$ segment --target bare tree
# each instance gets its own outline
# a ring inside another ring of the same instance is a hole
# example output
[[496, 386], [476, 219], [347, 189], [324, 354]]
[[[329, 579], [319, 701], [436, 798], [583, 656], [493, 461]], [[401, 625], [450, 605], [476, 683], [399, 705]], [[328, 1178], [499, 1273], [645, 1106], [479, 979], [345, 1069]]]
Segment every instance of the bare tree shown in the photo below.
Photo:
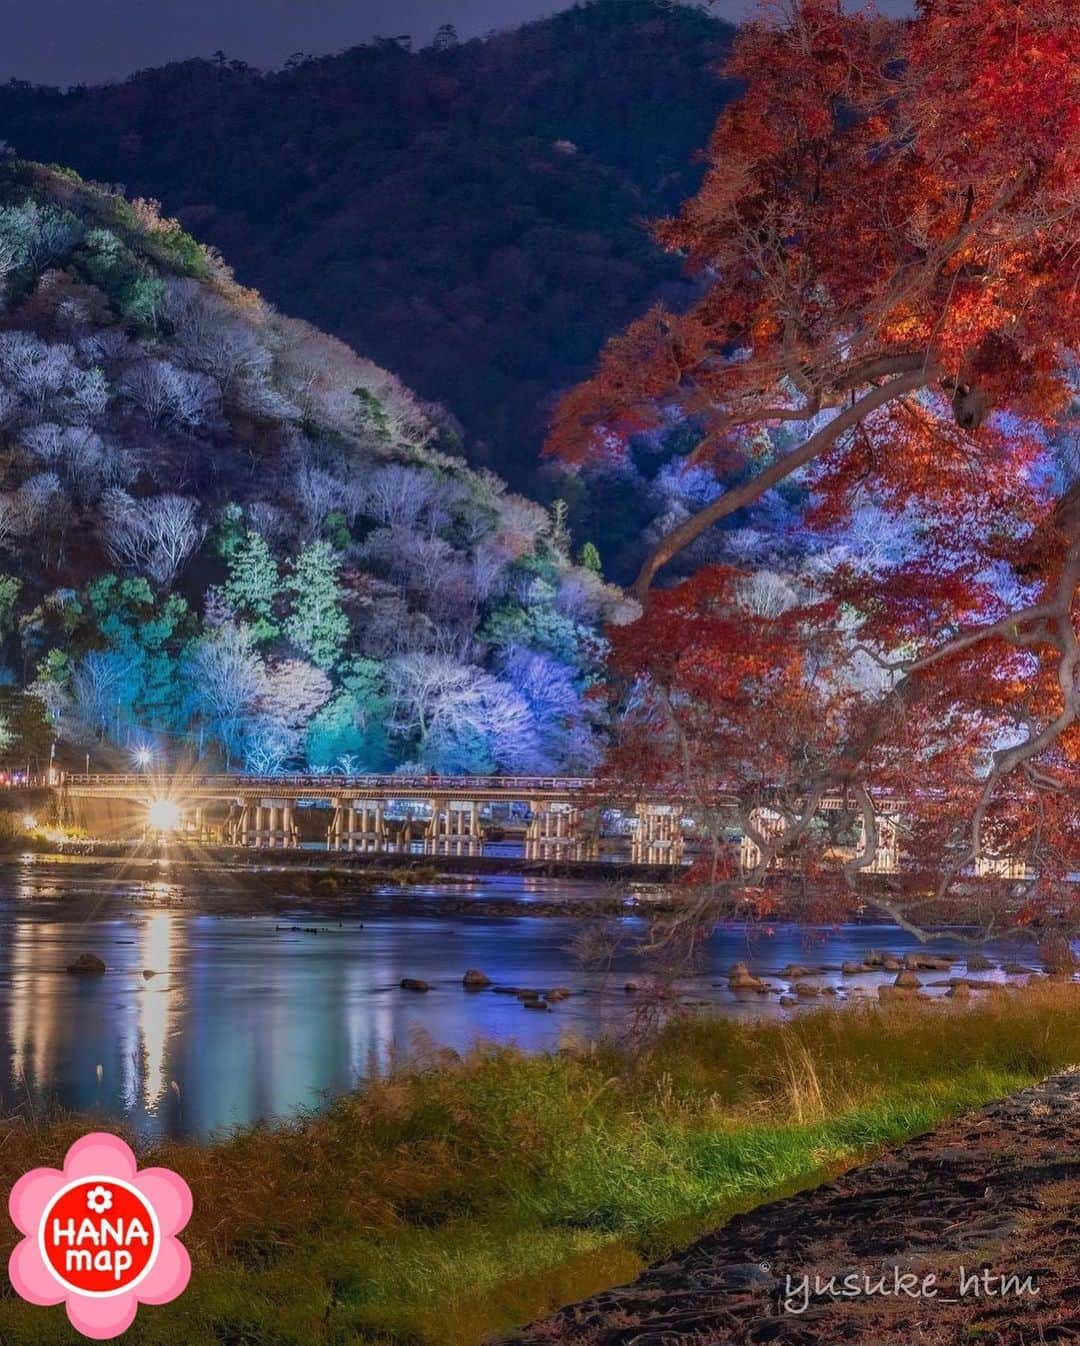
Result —
[[334, 512], [340, 512], [348, 518], [351, 512], [355, 518], [355, 509], [345, 483], [331, 473], [305, 462], [298, 467], [293, 479], [293, 495], [306, 520], [305, 538], [309, 540], [318, 536], [327, 517]]
[[28, 518], [25, 503], [18, 492], [0, 492], [0, 547], [11, 547], [30, 531], [31, 524]]
[[408, 654], [392, 660], [387, 668], [391, 729], [397, 735], [414, 740], [421, 760], [450, 770], [467, 767], [478, 743], [485, 744], [499, 768], [520, 769], [536, 759], [536, 728], [528, 705], [523, 696], [506, 682], [441, 654]]
[[213, 378], [227, 396], [239, 382], [263, 382], [272, 370], [273, 355], [262, 338], [257, 324], [261, 312], [238, 314], [235, 305], [202, 284], [187, 278], [174, 278], [166, 281], [161, 313], [162, 319], [172, 330], [173, 337], [187, 364]]
[[95, 368], [84, 369], [76, 362], [74, 347], [65, 343], [49, 344], [32, 333], [18, 330], [0, 333], [0, 384], [7, 386], [25, 413], [37, 420], [48, 414], [64, 420], [83, 421], [101, 413], [109, 401], [109, 390], [101, 371]]
[[139, 466], [135, 453], [114, 444], [107, 445], [96, 431], [87, 425], [62, 426], [52, 422], [44, 422], [33, 426], [23, 433], [21, 442], [24, 448], [40, 461], [59, 470], [76, 497], [85, 503], [93, 502], [107, 486], [126, 486], [138, 474]]
[[106, 544], [115, 562], [145, 573], [160, 586], [168, 586], [205, 535], [205, 526], [199, 522], [197, 504], [188, 498], [170, 494], [137, 500], [118, 488], [112, 488], [103, 497], [101, 509], [106, 528]]
[[362, 509], [367, 516], [390, 528], [400, 527], [416, 532], [422, 525], [430, 534], [446, 520], [439, 480], [431, 473], [395, 463], [380, 468], [373, 472], [363, 487]]
[[214, 379], [201, 372], [182, 369], [165, 359], [155, 358], [141, 361], [128, 370], [121, 382], [121, 390], [126, 397], [142, 409], [151, 425], [156, 428], [165, 425], [177, 425], [189, 429], [203, 426], [216, 415], [221, 392]]
[[777, 617], [798, 604], [799, 596], [794, 585], [787, 577], [770, 570], [758, 570], [740, 579], [736, 587], [736, 602], [741, 610], [751, 615], [769, 618]]
[[266, 675], [263, 662], [256, 649], [253, 634], [247, 626], [231, 622], [224, 622], [200, 641], [189, 658], [186, 671], [192, 694], [193, 708], [224, 748], [227, 767], [242, 749], [246, 729], [256, 712], [257, 705], [266, 688]]
[[130, 659], [116, 651], [90, 651], [76, 666], [71, 679], [72, 712], [82, 724], [100, 738], [106, 735], [127, 696], [134, 666]]

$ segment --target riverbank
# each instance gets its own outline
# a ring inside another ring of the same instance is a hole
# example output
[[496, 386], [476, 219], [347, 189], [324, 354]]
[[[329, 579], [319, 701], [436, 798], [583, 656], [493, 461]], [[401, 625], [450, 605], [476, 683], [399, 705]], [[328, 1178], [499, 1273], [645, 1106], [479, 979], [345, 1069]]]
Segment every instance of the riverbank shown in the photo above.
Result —
[[[144, 1161], [175, 1166], [194, 1187], [196, 1213], [186, 1239], [195, 1263], [191, 1287], [175, 1305], [143, 1312], [125, 1340], [153, 1346], [468, 1346], [637, 1274], [644, 1266], [739, 1211], [823, 1180], [868, 1155], [1074, 1063], [1080, 1038], [1080, 987], [1050, 982], [1016, 994], [1001, 990], [968, 1006], [913, 1001], [807, 1014], [788, 1022], [747, 1025], [716, 1017], [680, 1018], [647, 1042], [597, 1045], [528, 1055], [511, 1048], [479, 1048], [461, 1058], [432, 1048], [392, 1074], [291, 1125], [253, 1127], [210, 1145], [170, 1143], [143, 1150]], [[59, 1162], [67, 1145], [90, 1121], [9, 1118], [0, 1137], [0, 1178], [8, 1187], [27, 1166]], [[0, 1339], [8, 1346], [58, 1346], [76, 1341], [60, 1312], [0, 1298]]]
[[748, 1346], [767, 1341], [782, 1346], [835, 1342], [940, 1346], [977, 1339], [1007, 1346], [1076, 1340], [1076, 1203], [1080, 1190], [1080, 1073], [1057, 1075], [927, 1134], [824, 1186], [756, 1209], [648, 1271], [632, 1283], [567, 1308], [512, 1337], [513, 1346], [612, 1346], [661, 1341], [667, 1346], [695, 1346], [722, 1338], [725, 1346]]

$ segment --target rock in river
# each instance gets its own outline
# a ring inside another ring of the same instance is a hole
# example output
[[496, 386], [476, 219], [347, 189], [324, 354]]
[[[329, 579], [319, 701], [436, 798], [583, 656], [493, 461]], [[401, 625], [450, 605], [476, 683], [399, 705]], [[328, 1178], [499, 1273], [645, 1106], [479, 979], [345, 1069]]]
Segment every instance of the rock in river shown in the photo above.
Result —
[[749, 990], [758, 991], [764, 988], [762, 982], [751, 974], [745, 962], [736, 962], [731, 968], [728, 981], [729, 990]]
[[403, 989], [416, 992], [426, 992], [430, 990], [429, 984], [423, 980], [411, 978], [403, 978], [400, 983], [400, 987]]
[[492, 985], [492, 980], [481, 971], [474, 969], [468, 969], [464, 975], [462, 980], [464, 988], [471, 989], [482, 989]]
[[67, 966], [68, 973], [97, 975], [104, 974], [106, 970], [106, 963], [100, 958], [87, 952], [78, 956], [74, 963]]

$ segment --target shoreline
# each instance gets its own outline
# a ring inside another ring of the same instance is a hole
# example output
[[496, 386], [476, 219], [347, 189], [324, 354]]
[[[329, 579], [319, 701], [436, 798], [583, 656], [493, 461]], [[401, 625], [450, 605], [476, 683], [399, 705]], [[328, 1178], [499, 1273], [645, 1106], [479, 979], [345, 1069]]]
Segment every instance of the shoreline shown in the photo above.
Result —
[[[350, 910], [359, 915], [377, 903], [381, 913], [455, 919], [462, 916], [551, 917], [588, 921], [663, 916], [676, 905], [662, 892], [684, 872], [667, 868], [587, 862], [569, 866], [491, 857], [340, 855], [311, 851], [246, 851], [235, 848], [200, 849], [198, 853], [174, 849], [151, 852], [130, 847], [94, 845], [90, 850], [76, 843], [69, 847], [0, 852], [0, 872], [30, 863], [62, 867], [125, 865], [128, 878], [152, 871], [179, 871], [189, 878], [194, 897], [213, 897], [215, 909], [204, 914], [258, 914], [295, 909], [298, 903], [315, 915], [339, 916]], [[501, 877], [597, 884], [596, 894], [559, 897], [519, 895], [473, 897], [466, 891], [472, 880]], [[871, 898], [841, 921], [828, 923], [791, 919], [762, 921], [761, 928], [792, 927], [813, 931], [861, 928], [901, 929], [886, 914], [875, 909]], [[971, 943], [974, 951], [990, 941], [1034, 952], [1043, 932], [1031, 927], [1017, 927]], [[968, 938], [974, 927], [964, 923], [929, 924], [928, 951], [936, 939]], [[718, 917], [717, 926], [757, 930], [753, 921]], [[461, 895], [426, 894], [420, 889], [461, 888]], [[483, 869], [471, 868], [484, 859]]]

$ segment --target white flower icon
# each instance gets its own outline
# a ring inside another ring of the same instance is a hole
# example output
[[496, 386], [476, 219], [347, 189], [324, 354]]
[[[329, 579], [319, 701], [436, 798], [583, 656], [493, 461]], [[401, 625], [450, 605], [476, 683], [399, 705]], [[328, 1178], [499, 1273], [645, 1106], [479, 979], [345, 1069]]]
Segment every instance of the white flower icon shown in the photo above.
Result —
[[111, 1209], [113, 1202], [112, 1192], [100, 1185], [89, 1190], [87, 1194], [87, 1204], [89, 1209], [97, 1214], [103, 1214]]

